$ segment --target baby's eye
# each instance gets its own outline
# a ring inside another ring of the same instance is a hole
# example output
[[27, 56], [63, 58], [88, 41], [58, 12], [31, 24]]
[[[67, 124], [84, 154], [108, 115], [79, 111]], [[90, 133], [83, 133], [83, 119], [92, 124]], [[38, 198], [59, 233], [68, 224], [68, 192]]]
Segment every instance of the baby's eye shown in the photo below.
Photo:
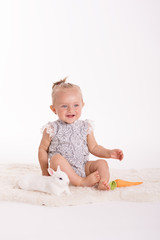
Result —
[[80, 105], [76, 104], [75, 103], [74, 107], [78, 107]]
[[60, 180], [62, 180], [61, 176], [59, 179]]
[[67, 105], [62, 105], [61, 107], [63, 108], [67, 108]]

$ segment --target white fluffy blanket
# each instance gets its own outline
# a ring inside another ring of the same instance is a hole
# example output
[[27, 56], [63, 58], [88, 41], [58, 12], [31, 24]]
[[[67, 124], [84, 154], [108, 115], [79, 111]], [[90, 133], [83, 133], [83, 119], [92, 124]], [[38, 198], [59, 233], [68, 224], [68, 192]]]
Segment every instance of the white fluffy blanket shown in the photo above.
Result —
[[37, 173], [41, 174], [40, 168], [36, 165], [20, 164], [7, 164], [9, 165], [0, 164], [0, 200], [5, 201], [15, 201], [33, 204], [51, 206], [57, 206], [78, 205], [83, 204], [103, 202], [112, 201], [120, 201], [143, 202], [160, 202], [160, 169], [142, 169], [138, 170], [134, 169], [128, 169], [123, 170], [113, 169], [110, 170], [111, 176], [110, 180], [114, 180], [118, 178], [129, 181], [142, 181], [143, 184], [136, 186], [121, 188], [117, 188], [111, 191], [102, 191], [98, 190], [94, 187], [91, 188], [87, 187], [76, 187], [70, 186], [71, 195], [67, 195], [57, 196], [35, 191], [27, 191], [17, 188], [16, 183], [20, 176], [27, 173]]

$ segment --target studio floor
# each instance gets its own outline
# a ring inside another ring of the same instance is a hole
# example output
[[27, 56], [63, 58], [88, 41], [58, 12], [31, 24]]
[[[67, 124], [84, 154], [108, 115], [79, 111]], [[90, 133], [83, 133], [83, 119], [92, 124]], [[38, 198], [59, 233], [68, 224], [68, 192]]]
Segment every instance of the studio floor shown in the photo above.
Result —
[[53, 207], [39, 206], [13, 202], [0, 202], [0, 224], [1, 228], [0, 233], [0, 239], [5, 240], [15, 239], [31, 240], [57, 239], [82, 240], [88, 239], [97, 240], [115, 239], [116, 240], [130, 240], [134, 239], [138, 240], [142, 239], [149, 240], [160, 240], [160, 229], [159, 225], [160, 219], [160, 203], [143, 203], [121, 202], [108, 202], [104, 204], [92, 204], [76, 206], [58, 207]]

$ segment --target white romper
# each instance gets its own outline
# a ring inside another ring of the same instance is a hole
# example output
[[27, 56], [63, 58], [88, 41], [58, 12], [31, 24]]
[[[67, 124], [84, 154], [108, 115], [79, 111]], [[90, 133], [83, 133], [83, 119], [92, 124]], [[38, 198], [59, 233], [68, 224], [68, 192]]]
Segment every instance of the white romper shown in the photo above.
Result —
[[74, 170], [79, 176], [83, 177], [87, 176], [85, 174], [85, 165], [86, 163], [89, 159], [89, 152], [87, 144], [87, 136], [92, 130], [91, 123], [87, 120], [78, 120], [73, 123], [69, 124], [64, 122], [62, 120], [58, 120], [53, 122], [48, 122], [42, 129], [42, 130], [47, 129], [47, 133], [51, 136], [51, 141], [48, 152], [48, 160], [50, 161], [51, 158], [56, 154], [61, 154], [70, 164]]

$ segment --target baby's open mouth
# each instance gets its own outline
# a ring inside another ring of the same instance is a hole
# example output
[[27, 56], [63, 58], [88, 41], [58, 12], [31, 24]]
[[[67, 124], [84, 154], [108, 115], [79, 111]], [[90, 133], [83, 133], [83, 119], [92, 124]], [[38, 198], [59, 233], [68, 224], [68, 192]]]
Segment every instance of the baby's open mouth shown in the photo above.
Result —
[[72, 118], [76, 115], [72, 114], [65, 115], [69, 118]]

